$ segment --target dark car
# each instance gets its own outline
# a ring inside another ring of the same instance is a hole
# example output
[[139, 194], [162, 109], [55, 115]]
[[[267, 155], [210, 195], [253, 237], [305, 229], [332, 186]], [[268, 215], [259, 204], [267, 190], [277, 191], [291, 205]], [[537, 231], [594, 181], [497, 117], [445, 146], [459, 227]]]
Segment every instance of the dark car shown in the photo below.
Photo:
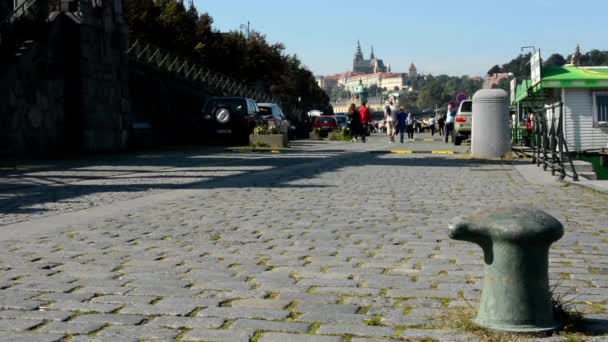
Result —
[[323, 116], [318, 116], [315, 120], [313, 124], [313, 128], [318, 129], [320, 133], [321, 137], [326, 135], [330, 132], [338, 129], [338, 124], [336, 118], [333, 116], [329, 116], [321, 115]]
[[203, 108], [202, 112], [204, 121], [203, 125], [207, 137], [217, 137], [226, 136], [230, 138], [230, 142], [234, 144], [245, 145], [249, 145], [249, 137], [256, 124], [255, 118], [259, 113], [259, 109], [256, 103], [253, 99], [242, 97], [212, 97], [207, 102]]

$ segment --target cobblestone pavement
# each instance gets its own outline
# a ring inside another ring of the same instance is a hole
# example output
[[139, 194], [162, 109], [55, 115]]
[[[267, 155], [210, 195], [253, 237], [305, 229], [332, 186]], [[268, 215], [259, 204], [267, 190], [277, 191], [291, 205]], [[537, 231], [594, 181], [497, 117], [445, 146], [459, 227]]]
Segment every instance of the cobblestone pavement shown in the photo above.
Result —
[[[239, 153], [191, 154], [135, 158], [106, 166], [89, 166], [84, 170], [52, 170], [31, 177], [59, 179], [66, 184], [19, 187], [5, 192], [1, 209], [0, 260], [0, 341], [115, 341], [164, 340], [203, 341], [378, 341], [405, 340], [476, 341], [478, 336], [449, 329], [443, 316], [474, 305], [479, 297], [482, 272], [481, 250], [474, 245], [450, 240], [447, 236], [447, 219], [481, 209], [518, 204], [539, 207], [559, 218], [566, 225], [566, 235], [551, 250], [550, 278], [557, 290], [594, 320], [591, 327], [598, 333], [608, 332], [608, 203], [606, 195], [559, 183], [540, 185], [528, 183], [509, 163], [498, 161], [482, 162], [468, 159], [464, 155], [386, 154], [368, 152], [395, 148], [380, 137], [371, 137], [369, 144], [302, 142], [292, 152], [277, 154]], [[121, 214], [91, 215], [89, 220], [70, 220], [76, 209], [82, 217], [108, 207], [123, 207]], [[409, 143], [414, 150], [447, 149], [442, 142]], [[602, 335], [588, 340], [608, 340]]]

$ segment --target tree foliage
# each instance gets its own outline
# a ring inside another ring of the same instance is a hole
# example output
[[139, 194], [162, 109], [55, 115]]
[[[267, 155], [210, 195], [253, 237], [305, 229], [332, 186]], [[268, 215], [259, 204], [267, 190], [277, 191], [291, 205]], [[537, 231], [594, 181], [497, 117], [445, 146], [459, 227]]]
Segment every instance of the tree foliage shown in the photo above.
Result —
[[177, 53], [211, 69], [243, 81], [256, 88], [270, 93], [286, 102], [292, 104], [301, 98], [301, 105], [309, 107], [326, 107], [329, 102], [328, 96], [317, 84], [312, 73], [304, 67], [297, 56], [285, 54], [285, 45], [278, 43], [270, 44], [263, 33], [251, 31], [248, 38], [240, 31], [220, 32], [213, 28], [213, 18], [207, 13], [200, 14], [195, 7], [186, 8], [182, 3], [175, 0], [130, 0], [124, 2], [125, 12], [129, 26], [131, 37], [141, 39]]

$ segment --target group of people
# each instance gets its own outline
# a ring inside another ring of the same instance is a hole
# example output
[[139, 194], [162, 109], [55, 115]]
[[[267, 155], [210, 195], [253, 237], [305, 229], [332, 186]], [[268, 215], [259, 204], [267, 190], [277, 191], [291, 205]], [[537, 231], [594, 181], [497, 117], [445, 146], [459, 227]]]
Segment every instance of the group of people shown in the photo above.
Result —
[[351, 141], [356, 142], [361, 138], [362, 143], [365, 143], [367, 134], [368, 126], [371, 121], [371, 111], [367, 105], [366, 101], [363, 101], [361, 106], [357, 109], [355, 103], [350, 104], [347, 114], [350, 120], [350, 128], [352, 139]]
[[[397, 108], [392, 100], [384, 107], [384, 121], [386, 125], [389, 143], [394, 143], [397, 135], [400, 137], [400, 143], [404, 143], [406, 133], [408, 141], [414, 141], [414, 133], [418, 122], [413, 116], [411, 112], [406, 112], [403, 107]], [[350, 121], [350, 128], [353, 142], [360, 140], [365, 143], [368, 127], [371, 122], [371, 111], [364, 100], [358, 109], [355, 104], [351, 104], [348, 110], [348, 114]], [[427, 122], [433, 137], [437, 128], [440, 136], [445, 136], [445, 141], [447, 144], [449, 137], [453, 134], [456, 112], [453, 105], [449, 104], [446, 116], [438, 119], [432, 118]]]

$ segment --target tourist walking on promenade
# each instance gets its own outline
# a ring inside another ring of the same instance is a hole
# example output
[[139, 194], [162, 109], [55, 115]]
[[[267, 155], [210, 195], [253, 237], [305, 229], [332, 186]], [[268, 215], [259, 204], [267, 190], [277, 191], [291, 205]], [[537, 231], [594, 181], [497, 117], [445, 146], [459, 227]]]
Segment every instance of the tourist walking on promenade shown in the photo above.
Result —
[[436, 124], [435, 117], [431, 117], [429, 120], [429, 126], [432, 136], [434, 136], [436, 127], [435, 126]]
[[407, 113], [405, 112], [403, 107], [401, 107], [400, 109], [399, 107], [399, 112], [397, 118], [397, 125], [400, 137], [400, 143], [404, 143], [404, 137], [406, 130]]
[[350, 141], [355, 142], [358, 140], [358, 136], [360, 129], [360, 115], [358, 112], [354, 103], [352, 103], [349, 107], [347, 114], [350, 120], [350, 126], [349, 126], [351, 134], [352, 140]]
[[452, 137], [452, 142], [454, 142], [454, 137], [453, 137], [456, 112], [454, 109], [452, 104], [448, 104], [448, 110], [446, 115], [445, 128], [445, 143], [448, 143], [448, 140], [451, 135]]
[[445, 123], [445, 119], [443, 115], [438, 119], [438, 127], [439, 135], [442, 136], [445, 134], [444, 129]]
[[393, 143], [395, 141], [395, 137], [397, 126], [397, 117], [398, 113], [396, 108], [392, 100], [385, 106], [384, 114], [384, 118], [386, 123], [387, 129], [387, 134], [389, 138], [389, 143]]
[[406, 131], [408, 135], [408, 141], [414, 141], [414, 132], [416, 121], [414, 118], [412, 113], [410, 112], [407, 117], [406, 120]]
[[366, 101], [362, 101], [362, 105], [359, 109], [360, 121], [360, 134], [362, 142], [365, 143], [366, 141], [366, 137], [368, 126], [371, 120], [371, 114]]

